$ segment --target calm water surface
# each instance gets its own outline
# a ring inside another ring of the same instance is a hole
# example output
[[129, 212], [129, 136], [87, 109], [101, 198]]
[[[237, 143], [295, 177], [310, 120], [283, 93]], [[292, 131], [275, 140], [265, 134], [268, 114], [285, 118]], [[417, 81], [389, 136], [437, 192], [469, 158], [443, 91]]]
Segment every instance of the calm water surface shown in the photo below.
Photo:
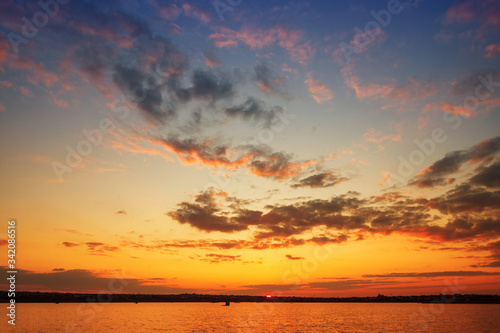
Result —
[[12, 329], [6, 322], [5, 315], [0, 327], [1, 332], [187, 332], [500, 332], [500, 305], [422, 304], [407, 303], [397, 304], [351, 303], [233, 303], [228, 308], [218, 303], [114, 303], [106, 304], [17, 304], [16, 328]]

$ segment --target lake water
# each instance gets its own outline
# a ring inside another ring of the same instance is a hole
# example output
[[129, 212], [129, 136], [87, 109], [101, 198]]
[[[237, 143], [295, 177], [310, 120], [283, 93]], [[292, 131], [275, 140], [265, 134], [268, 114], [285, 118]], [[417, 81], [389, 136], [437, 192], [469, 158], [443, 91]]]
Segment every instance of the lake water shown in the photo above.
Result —
[[219, 303], [124, 303], [99, 304], [84, 303], [86, 304], [17, 304], [16, 325], [15, 330], [8, 324], [4, 313], [0, 331], [7, 332], [189, 332], [371, 332], [500, 332], [500, 305], [388, 303], [384, 304], [362, 303], [232, 303], [229, 307], [223, 306]]

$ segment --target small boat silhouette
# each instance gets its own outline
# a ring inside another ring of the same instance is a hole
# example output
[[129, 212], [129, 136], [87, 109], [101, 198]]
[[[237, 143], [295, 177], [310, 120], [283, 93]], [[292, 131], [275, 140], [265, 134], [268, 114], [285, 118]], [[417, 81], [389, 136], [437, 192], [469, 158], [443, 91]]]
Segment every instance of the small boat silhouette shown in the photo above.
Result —
[[227, 302], [226, 300], [225, 305], [222, 306], [230, 306], [230, 302], [228, 300]]

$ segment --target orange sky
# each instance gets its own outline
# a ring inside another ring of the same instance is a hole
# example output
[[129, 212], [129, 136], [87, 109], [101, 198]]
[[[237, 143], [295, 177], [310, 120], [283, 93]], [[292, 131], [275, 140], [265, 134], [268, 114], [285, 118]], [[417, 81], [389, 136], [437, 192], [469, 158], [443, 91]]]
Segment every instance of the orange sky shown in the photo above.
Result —
[[[498, 293], [500, 289], [500, 91], [500, 7], [496, 1], [401, 2], [397, 7], [362, 0], [345, 3], [331, 1], [254, 3], [246, 1], [223, 13], [208, 2], [176, 1], [67, 3], [31, 37], [24, 36], [22, 19], [44, 9], [24, 3], [0, 5], [0, 249], [0, 267], [7, 269], [7, 222], [16, 219], [16, 262], [19, 290], [94, 292], [99, 290], [136, 293], [211, 293], [337, 296], [406, 295], [437, 293]], [[112, 290], [118, 278], [124, 288]]]

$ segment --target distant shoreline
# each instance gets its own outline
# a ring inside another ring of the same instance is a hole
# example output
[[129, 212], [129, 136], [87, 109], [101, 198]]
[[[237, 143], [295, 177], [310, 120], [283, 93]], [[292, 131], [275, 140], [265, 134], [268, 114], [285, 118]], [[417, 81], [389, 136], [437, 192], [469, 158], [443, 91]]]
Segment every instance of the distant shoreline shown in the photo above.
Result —
[[[81, 293], [38, 292], [16, 292], [15, 303], [22, 303], [136, 303], [222, 303], [226, 302], [235, 303], [430, 303], [453, 304], [500, 304], [500, 295], [464, 294], [447, 294], [408, 296], [388, 296], [380, 295], [373, 297], [311, 297], [289, 296], [274, 296], [224, 295], [190, 294], [117, 294]], [[7, 291], [0, 291], [0, 303], [8, 303], [10, 299], [7, 294]]]

